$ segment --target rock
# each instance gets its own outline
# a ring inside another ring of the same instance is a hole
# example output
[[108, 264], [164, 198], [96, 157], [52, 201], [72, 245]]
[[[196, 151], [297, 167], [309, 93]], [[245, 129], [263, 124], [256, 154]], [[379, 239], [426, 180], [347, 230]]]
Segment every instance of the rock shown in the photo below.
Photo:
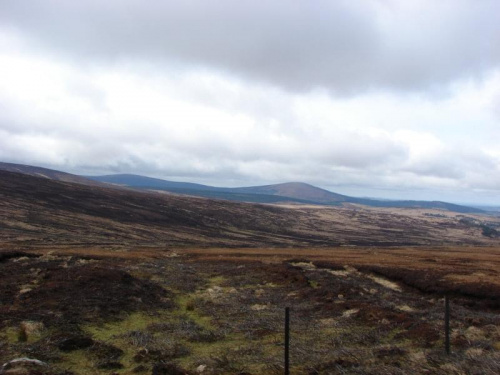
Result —
[[414, 312], [415, 310], [411, 307], [407, 305], [400, 305], [402, 306], [397, 306], [397, 309], [404, 312]]
[[44, 324], [42, 322], [28, 321], [24, 321], [20, 323], [20, 338], [21, 336], [25, 337], [26, 341], [30, 340], [30, 338], [40, 336], [42, 332], [45, 328]]
[[24, 357], [20, 358], [14, 359], [5, 363], [0, 369], [0, 374], [5, 375], [12, 374], [29, 374], [31, 373], [30, 369], [32, 369], [35, 367], [47, 366], [47, 364], [39, 360]]
[[199, 365], [196, 369], [196, 372], [200, 374], [204, 372], [207, 366], [202, 364], [203, 365]]
[[350, 309], [345, 311], [344, 311], [342, 315], [342, 317], [347, 318], [352, 316], [358, 313], [359, 311], [359, 309]]
[[267, 309], [269, 307], [266, 305], [255, 304], [250, 307], [250, 309], [254, 311], [259, 311]]

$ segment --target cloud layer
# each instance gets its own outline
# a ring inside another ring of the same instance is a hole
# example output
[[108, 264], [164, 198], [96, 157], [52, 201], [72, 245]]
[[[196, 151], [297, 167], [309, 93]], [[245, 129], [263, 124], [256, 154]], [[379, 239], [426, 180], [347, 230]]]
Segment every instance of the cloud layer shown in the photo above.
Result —
[[405, 90], [425, 90], [439, 87], [457, 79], [470, 77], [481, 78], [484, 71], [497, 66], [500, 61], [500, 36], [498, 22], [500, 3], [494, 0], [472, 1], [455, 0], [431, 1], [360, 0], [330, 1], [282, 0], [267, 2], [220, 0], [196, 1], [168, 1], [110, 0], [105, 2], [94, 0], [71, 2], [35, 0], [29, 2], [3, 1], [0, 6], [1, 23], [32, 38], [41, 48], [64, 53], [79, 61], [93, 62], [97, 60], [109, 61], [137, 59], [174, 62], [181, 66], [206, 67], [231, 73], [239, 77], [267, 82], [289, 89], [307, 90], [313, 87], [325, 87], [337, 94], [354, 93], [367, 89], [390, 88]]
[[168, 178], [232, 186], [301, 180], [341, 192], [392, 197], [500, 203], [500, 27], [497, 21], [500, 5], [497, 1], [339, 1], [287, 1], [265, 2], [201, 1], [171, 2], [107, 1], [63, 2], [39, 0], [30, 2], [6, 1], [0, 3], [0, 160], [49, 166], [80, 173], [132, 172]]

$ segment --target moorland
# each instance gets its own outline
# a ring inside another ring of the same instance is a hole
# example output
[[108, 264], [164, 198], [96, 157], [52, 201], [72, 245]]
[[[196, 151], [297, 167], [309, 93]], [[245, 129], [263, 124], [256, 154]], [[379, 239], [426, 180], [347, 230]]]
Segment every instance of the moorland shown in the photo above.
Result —
[[[21, 357], [41, 361], [6, 365], [4, 373], [45, 374], [283, 374], [283, 329], [284, 307], [291, 307], [291, 374], [496, 374], [500, 372], [500, 244], [496, 229], [500, 226], [498, 216], [444, 210], [374, 207], [351, 203], [340, 206], [321, 206], [282, 202], [270, 205], [245, 203], [81, 183], [0, 170], [0, 365]], [[443, 296], [448, 295], [451, 302], [451, 354], [444, 352]]]

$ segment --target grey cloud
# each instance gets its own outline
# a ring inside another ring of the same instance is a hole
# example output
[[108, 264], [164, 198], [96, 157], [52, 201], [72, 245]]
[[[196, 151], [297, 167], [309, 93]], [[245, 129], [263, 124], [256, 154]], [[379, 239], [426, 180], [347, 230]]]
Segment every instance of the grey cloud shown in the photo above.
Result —
[[456, 147], [448, 149], [445, 154], [444, 152], [435, 156], [431, 159], [408, 165], [403, 165], [395, 170], [396, 173], [410, 173], [416, 177], [431, 178], [453, 181], [456, 185], [472, 189], [498, 189], [500, 180], [500, 160], [496, 161], [479, 149], [463, 148]]
[[[86, 63], [109, 64], [122, 59], [154, 60], [159, 67], [165, 63], [218, 70], [240, 77], [268, 83], [290, 90], [309, 90], [315, 87], [324, 87], [337, 94], [350, 94], [371, 89], [432, 90], [464, 77], [481, 78], [485, 72], [500, 65], [500, 29], [498, 18], [500, 3], [494, 0], [474, 1], [443, 1], [399, 2], [390, 0], [354, 1], [312, 1], [298, 0], [257, 2], [248, 0], [160, 1], [117, 0], [68, 2], [37, 0], [28, 2], [12, 0], [0, 2], [0, 22], [33, 40], [38, 45]], [[422, 4], [408, 10], [404, 4]]]
[[[500, 156], [496, 150], [500, 134], [497, 125], [499, 74], [489, 72], [499, 67], [500, 27], [496, 21], [500, 12], [500, 2], [455, 0], [431, 1], [359, 0], [346, 1], [166, 1], [20, 1], [0, 0], [0, 61], [4, 80], [0, 85], [0, 160], [52, 167], [76, 173], [132, 173], [218, 185], [247, 185], [299, 180], [347, 193], [350, 186], [363, 191], [377, 187], [391, 199], [391, 191], [406, 191], [409, 199], [416, 190], [441, 192], [451, 189], [472, 196], [472, 191], [485, 190], [498, 201]], [[445, 91], [448, 86], [451, 100], [436, 100], [432, 93]], [[488, 74], [487, 85], [472, 81]], [[477, 91], [456, 80], [465, 78]], [[358, 97], [338, 97], [363, 93]]]
[[392, 164], [398, 165], [404, 162], [408, 156], [408, 149], [403, 145], [396, 142], [388, 137], [380, 137], [371, 136], [362, 132], [339, 130], [337, 135], [331, 139], [327, 138], [322, 142], [315, 145], [313, 140], [309, 148], [315, 159], [333, 167], [343, 167], [359, 169], [383, 169]]

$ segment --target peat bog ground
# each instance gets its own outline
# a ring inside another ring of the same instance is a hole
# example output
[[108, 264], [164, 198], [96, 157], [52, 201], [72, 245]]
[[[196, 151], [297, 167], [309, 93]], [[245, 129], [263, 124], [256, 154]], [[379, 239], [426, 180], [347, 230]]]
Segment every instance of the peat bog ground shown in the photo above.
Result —
[[[291, 307], [291, 374], [500, 374], [500, 218], [490, 215], [461, 214], [438, 210], [368, 208], [357, 205], [341, 207], [248, 204], [83, 185], [0, 171], [0, 365], [23, 357], [32, 360], [13, 362], [1, 369], [2, 375], [168, 374], [283, 374], [284, 309]], [[451, 301], [451, 355], [444, 354], [444, 297], [447, 293]]]
[[[60, 374], [283, 374], [283, 329], [284, 307], [291, 307], [291, 374], [496, 374], [500, 372], [500, 322], [498, 248], [463, 248], [455, 255], [448, 249], [429, 248], [367, 249], [173, 249], [157, 248], [86, 249], [57, 247], [51, 250], [46, 248], [25, 251], [4, 248], [0, 253], [0, 362], [4, 363], [14, 358], [26, 357], [45, 362], [44, 367], [33, 363], [31, 370], [13, 367], [5, 373]], [[443, 296], [447, 292], [451, 299], [451, 355], [444, 353]], [[378, 264], [370, 260], [369, 252], [378, 252]], [[413, 262], [415, 273], [408, 272]]]

